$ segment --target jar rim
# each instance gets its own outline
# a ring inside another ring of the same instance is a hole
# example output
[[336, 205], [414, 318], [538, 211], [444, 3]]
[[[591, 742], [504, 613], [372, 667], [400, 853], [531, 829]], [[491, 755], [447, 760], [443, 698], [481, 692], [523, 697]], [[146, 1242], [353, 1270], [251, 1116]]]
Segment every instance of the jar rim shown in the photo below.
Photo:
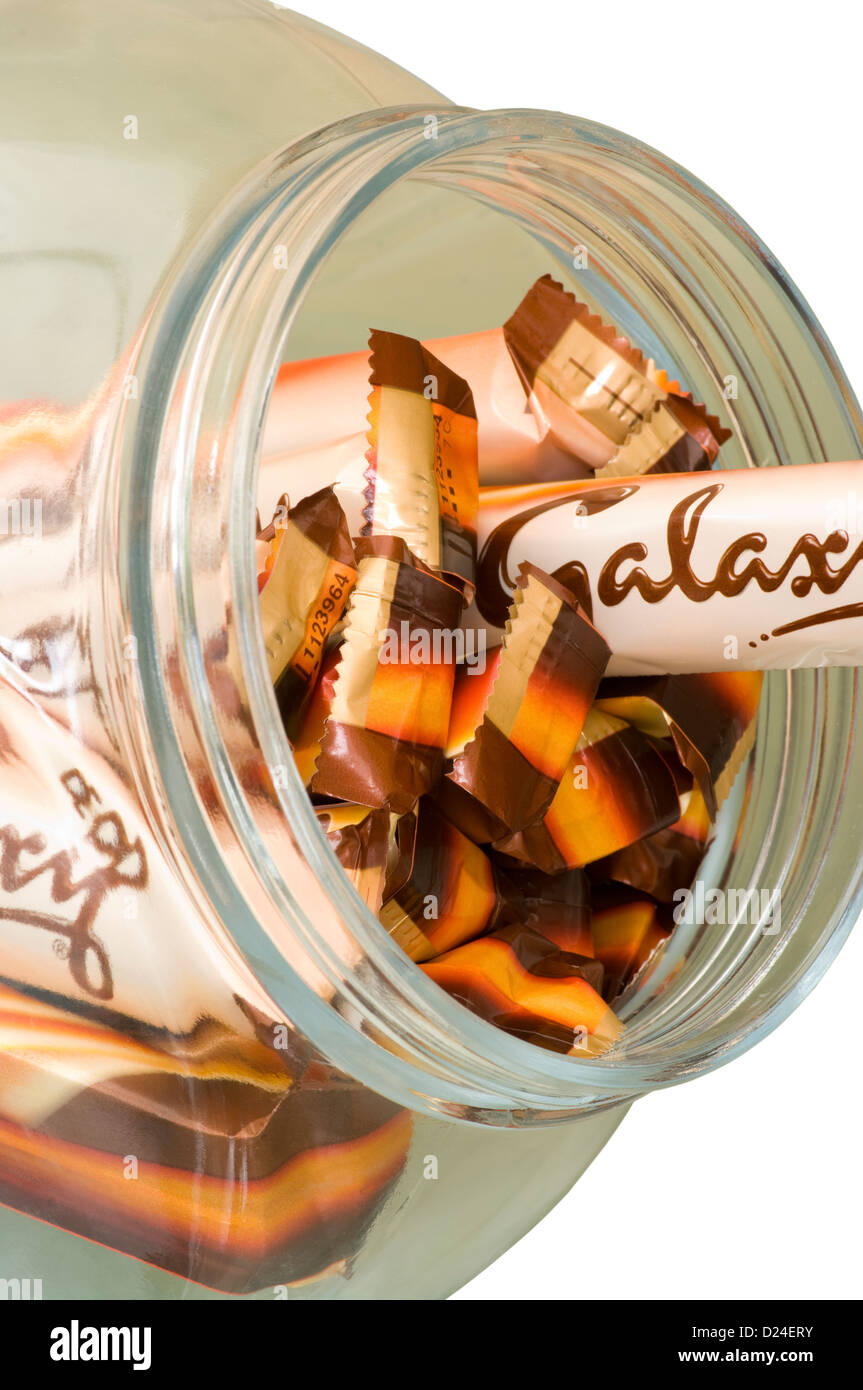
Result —
[[[313, 133], [252, 172], [173, 272], [139, 347], [140, 412], [122, 444], [129, 456], [123, 577], [152, 743], [181, 858], [280, 1010], [335, 1062], [367, 1084], [419, 1109], [498, 1124], [550, 1120], [679, 1082], [740, 1054], [780, 1023], [826, 969], [853, 924], [863, 898], [861, 872], [848, 875], [821, 947], [746, 1028], [705, 1030], [687, 1046], [647, 1062], [576, 1058], [543, 1051], [478, 1019], [417, 970], [362, 904], [331, 854], [292, 763], [267, 672], [256, 595], [251, 512], [264, 413], [285, 342], [316, 270], [361, 213], [399, 181], [413, 176], [453, 183], [492, 203], [501, 186], [520, 196], [551, 254], [560, 260], [566, 232], [549, 218], [569, 161], [580, 151], [588, 165], [624, 170], [646, 199], [677, 189], [760, 275], [791, 318], [853, 443], [863, 434], [860, 412], [831, 348], [799, 294], [754, 234], [700, 182], [631, 137], [562, 114], [532, 111], [475, 112], [445, 105], [371, 111]], [[857, 675], [831, 671], [815, 677], [814, 686], [833, 686], [853, 734]], [[314, 884], [288, 885], [277, 863], [279, 835], [300, 854]], [[235, 680], [233, 721], [215, 718], [215, 680]], [[203, 523], [213, 527], [209, 569], [201, 576], [191, 542]], [[272, 246], [283, 241], [292, 249], [276, 288], [272, 273]], [[231, 653], [211, 645], [227, 612]], [[201, 781], [220, 810], [218, 830], [208, 816]], [[766, 966], [746, 983], [747, 998], [763, 987]], [[265, 775], [287, 763], [283, 786]], [[329, 940], [317, 930], [322, 916], [332, 923]], [[823, 690], [810, 696], [825, 719]], [[424, 135], [428, 116], [436, 121], [433, 140]], [[666, 1009], [660, 1038], [674, 1027]]]

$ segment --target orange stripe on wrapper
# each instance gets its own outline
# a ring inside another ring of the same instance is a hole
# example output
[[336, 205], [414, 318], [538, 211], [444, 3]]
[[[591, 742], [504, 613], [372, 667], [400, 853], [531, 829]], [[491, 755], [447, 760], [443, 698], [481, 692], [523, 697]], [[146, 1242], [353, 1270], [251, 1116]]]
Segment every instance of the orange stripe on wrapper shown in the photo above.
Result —
[[621, 721], [594, 709], [589, 714], [573, 758], [553, 800], [541, 823], [495, 844], [498, 850], [549, 873], [583, 866], [673, 822], [680, 815], [678, 789], [667, 760], [647, 738]]
[[502, 909], [497, 877], [489, 859], [470, 839], [449, 823], [433, 803], [423, 797], [414, 813], [402, 818], [398, 827], [399, 859], [389, 877], [379, 918], [390, 934], [414, 961], [424, 961], [455, 947], [495, 925]]
[[553, 1050], [576, 1055], [601, 1055], [620, 1035], [620, 1024], [587, 976], [601, 982], [601, 969], [589, 959], [563, 952], [528, 927], [507, 927], [458, 948], [421, 967], [439, 985], [474, 1012], [503, 1028]]

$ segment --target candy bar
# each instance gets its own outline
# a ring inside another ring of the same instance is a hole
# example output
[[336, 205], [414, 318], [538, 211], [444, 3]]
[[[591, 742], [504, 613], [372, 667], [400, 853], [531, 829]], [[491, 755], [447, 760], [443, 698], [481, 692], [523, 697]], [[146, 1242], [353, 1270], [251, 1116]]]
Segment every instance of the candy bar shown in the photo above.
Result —
[[670, 928], [660, 921], [658, 905], [649, 896], [622, 885], [612, 884], [594, 889], [592, 899], [592, 931], [595, 957], [605, 968], [604, 997], [611, 1002], [643, 966], [653, 952], [670, 934]]
[[623, 721], [594, 708], [589, 713], [574, 754], [552, 802], [541, 822], [496, 843], [498, 851], [550, 873], [581, 867], [673, 822], [680, 814], [679, 786], [670, 768], [668, 756], [656, 743]]
[[696, 874], [710, 836], [711, 822], [702, 794], [696, 786], [686, 799], [686, 806], [679, 819], [672, 825], [640, 840], [591, 865], [591, 874], [602, 880], [613, 880], [643, 891], [662, 902], [671, 903], [678, 889], [689, 886]]
[[402, 818], [398, 825], [398, 860], [387, 882], [384, 903], [378, 915], [381, 923], [412, 959], [420, 962], [442, 954], [494, 927], [504, 910], [497, 873], [486, 855], [443, 816], [431, 801], [423, 797], [414, 812]]
[[855, 501], [863, 486], [863, 462], [802, 465], [779, 474], [771, 468], [714, 471], [711, 475], [669, 474], [548, 487], [544, 498], [535, 487], [498, 489], [480, 499], [477, 609], [488, 624], [499, 628], [522, 562], [540, 563], [551, 573], [566, 567], [579, 577], [578, 598], [613, 651], [608, 674], [622, 675], [706, 672], [857, 664], [863, 645], [863, 543], [858, 542]]
[[336, 803], [316, 808], [317, 817], [340, 864], [360, 896], [373, 913], [377, 913], [382, 902], [391, 841], [391, 814], [385, 809], [373, 809], [355, 804]]
[[[428, 341], [420, 350], [469, 382], [476, 412], [479, 480], [484, 484], [573, 477], [580, 471], [667, 471], [711, 466], [728, 431], [629, 343], [548, 275], [534, 285], [502, 328]], [[350, 516], [365, 442], [358, 423], [364, 415], [368, 375], [367, 353], [359, 352], [283, 365], [278, 374], [265, 427], [262, 469], [263, 491], [301, 486], [311, 476], [314, 487], [333, 481]]]
[[370, 358], [366, 506], [363, 536], [399, 536], [419, 560], [472, 592], [475, 572], [478, 483], [476, 414], [470, 390], [466, 383], [415, 340], [397, 334], [373, 331], [369, 340]]
[[420, 967], [439, 985], [474, 1012], [508, 1032], [547, 1049], [576, 1056], [597, 1056], [608, 1050], [621, 1033], [620, 1024], [601, 997], [604, 970], [600, 961], [563, 951], [531, 928], [512, 924], [459, 947]]
[[[325, 653], [317, 680], [303, 708], [302, 715], [292, 739], [292, 748], [296, 764], [304, 784], [308, 789], [313, 779], [327, 720], [331, 711], [340, 652], [340, 646], [333, 646]], [[277, 687], [276, 694], [278, 700], [279, 692]]]
[[603, 683], [597, 699], [597, 708], [634, 724], [647, 734], [671, 734], [680, 760], [692, 774], [701, 793], [709, 816], [714, 818], [752, 746], [762, 681], [761, 672], [737, 672], [609, 680]]
[[507, 633], [479, 724], [462, 750], [454, 758], [449, 777], [490, 810], [512, 832], [540, 820], [551, 803], [571, 757], [608, 658], [608, 649], [567, 589], [535, 566], [525, 566], [517, 584]]
[[591, 928], [590, 890], [587, 876], [583, 870], [575, 869], [555, 875], [548, 875], [532, 869], [515, 868], [508, 862], [505, 869], [505, 890], [510, 907], [521, 922], [565, 952], [582, 956], [594, 956]]
[[369, 806], [386, 806], [398, 815], [411, 810], [417, 799], [434, 785], [442, 773], [454, 674], [455, 633], [462, 605], [462, 592], [431, 572], [398, 538], [378, 537], [357, 541], [358, 576], [347, 615], [331, 706], [311, 787], [313, 792]]
[[220, 1025], [202, 1019], [188, 1039], [157, 1034], [146, 1040], [131, 1038], [99, 1022], [4, 988], [0, 992], [0, 1201], [213, 1288], [239, 1294], [279, 1283], [292, 1284], [346, 1270], [405, 1163], [411, 1132], [410, 1114], [307, 1057], [293, 1058], [272, 1045], [276, 1025], [269, 1024], [270, 1044], [233, 1040]]
[[260, 610], [270, 676], [277, 687], [283, 718], [297, 712], [314, 685], [327, 640], [343, 613], [356, 577], [355, 558], [345, 516], [331, 488], [325, 488], [290, 508], [283, 524], [274, 525], [270, 552], [265, 565], [266, 578], [260, 593]]

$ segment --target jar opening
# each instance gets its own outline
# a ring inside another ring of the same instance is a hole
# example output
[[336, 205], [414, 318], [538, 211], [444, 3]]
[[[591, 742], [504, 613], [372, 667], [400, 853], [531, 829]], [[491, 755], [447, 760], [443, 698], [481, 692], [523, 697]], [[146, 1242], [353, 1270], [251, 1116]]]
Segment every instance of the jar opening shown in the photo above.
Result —
[[[442, 106], [370, 113], [316, 133], [267, 162], [237, 191], [167, 287], [140, 348], [141, 411], [121, 445], [131, 456], [123, 510], [128, 548], [124, 581], [150, 732], [183, 864], [282, 1011], [319, 1046], [371, 1087], [417, 1107], [500, 1124], [549, 1120], [685, 1079], [739, 1053], [778, 1023], [810, 988], [840, 946], [863, 901], [848, 791], [862, 755], [855, 745], [856, 673], [849, 671], [771, 673], [765, 685], [752, 764], [724, 809], [716, 841], [700, 873], [710, 887], [782, 891], [782, 929], [767, 932], [761, 919], [679, 930], [625, 1003], [625, 1039], [601, 1062], [549, 1054], [492, 1028], [445, 995], [405, 957], [357, 898], [326, 844], [296, 773], [269, 682], [258, 613], [252, 527], [261, 434], [279, 361], [308, 351], [304, 319], [333, 265], [350, 266], [351, 238], [367, 213], [416, 180], [433, 207], [436, 191], [467, 198], [525, 236], [524, 288], [538, 259], [658, 360], [700, 399], [722, 399], [735, 438], [723, 450], [725, 466], [784, 464], [859, 454], [862, 419], [846, 381], [807, 308], [764, 247], [717, 198], [663, 157], [621, 134], [549, 112], [476, 113]], [[358, 322], [369, 312], [360, 295], [345, 319]], [[380, 265], [407, 248], [383, 245]], [[377, 279], [364, 270], [370, 299]]]

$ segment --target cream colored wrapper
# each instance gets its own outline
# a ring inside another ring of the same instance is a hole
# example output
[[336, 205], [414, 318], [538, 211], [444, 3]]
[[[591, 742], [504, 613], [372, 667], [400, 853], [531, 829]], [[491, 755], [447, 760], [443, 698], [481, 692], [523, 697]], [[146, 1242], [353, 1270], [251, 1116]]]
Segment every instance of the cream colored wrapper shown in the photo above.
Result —
[[483, 490], [480, 501], [477, 602], [464, 617], [465, 626], [486, 627], [490, 642], [497, 641], [522, 561], [541, 565], [572, 589], [613, 651], [607, 674], [619, 675], [856, 665], [863, 661], [863, 461], [785, 467], [716, 471]]

